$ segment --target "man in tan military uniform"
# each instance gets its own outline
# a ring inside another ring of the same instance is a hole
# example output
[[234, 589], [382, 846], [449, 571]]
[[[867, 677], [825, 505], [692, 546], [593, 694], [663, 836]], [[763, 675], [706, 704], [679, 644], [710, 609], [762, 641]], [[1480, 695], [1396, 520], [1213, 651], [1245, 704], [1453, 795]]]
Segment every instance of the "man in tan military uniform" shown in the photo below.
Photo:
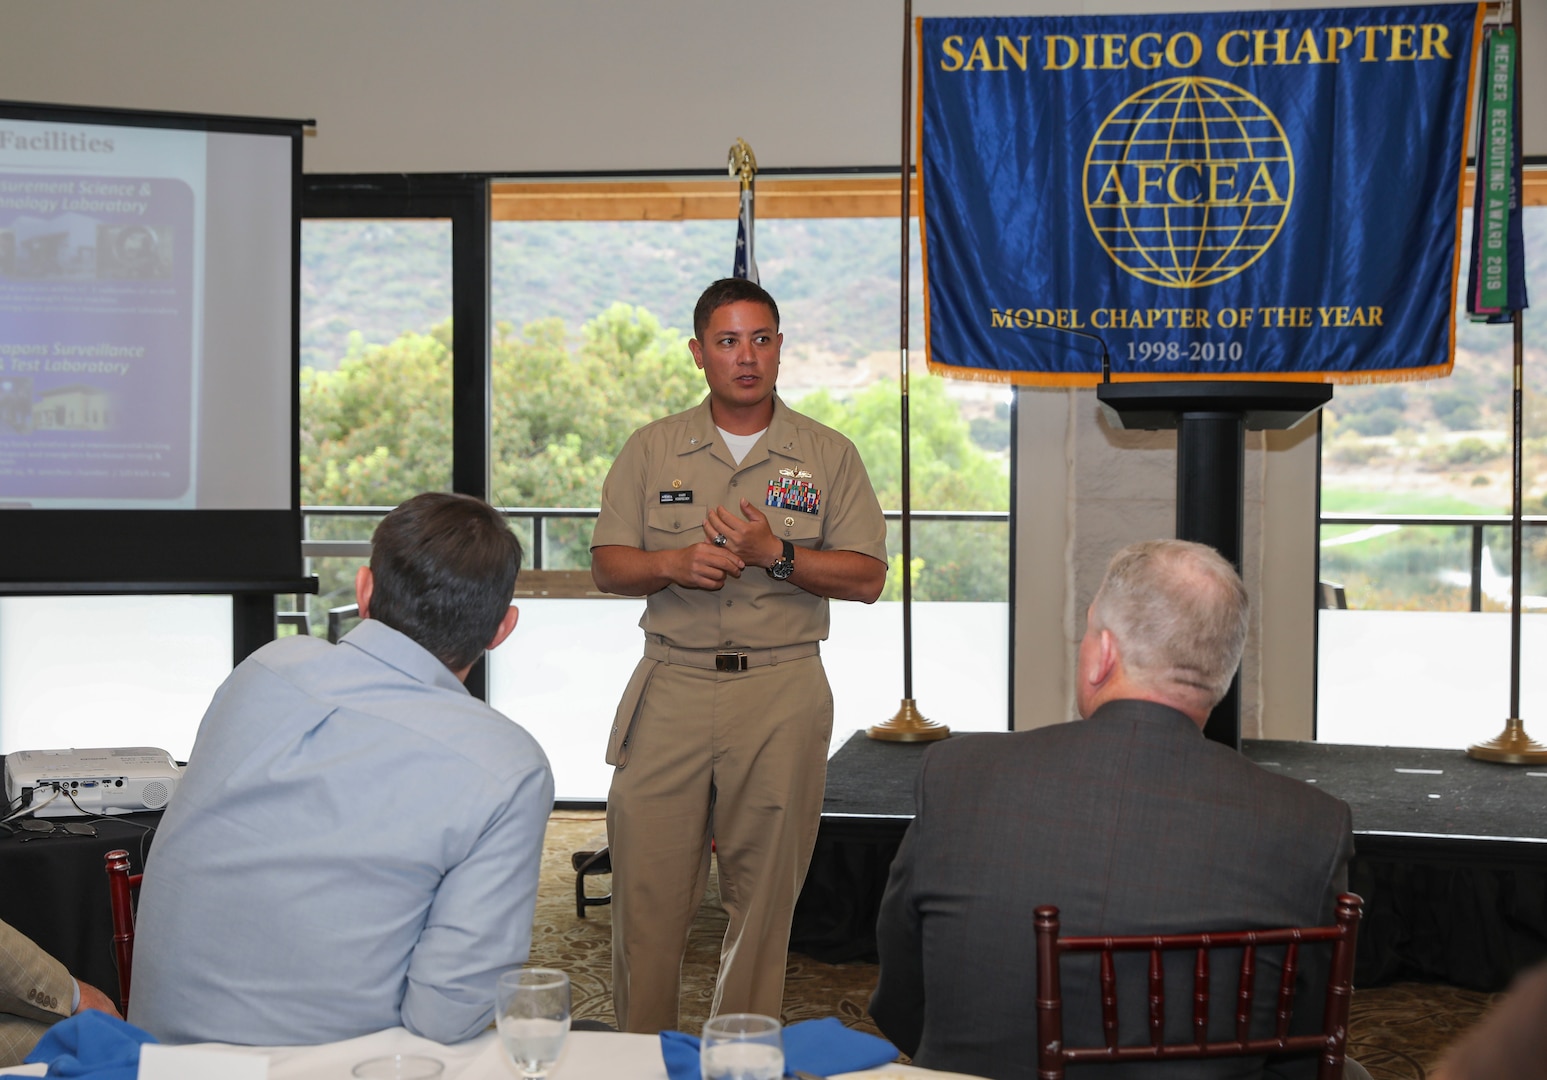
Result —
[[112, 1001], [100, 991], [86, 983], [73, 980], [66, 968], [27, 937], [6, 923], [0, 921], [0, 1067], [19, 1065], [51, 1025], [83, 1009], [98, 1009], [116, 1017], [118, 1013]]
[[616, 767], [608, 804], [608, 836], [612, 859], [614, 998], [620, 1028], [654, 1032], [677, 1025], [680, 968], [690, 925], [705, 891], [712, 839], [718, 859], [720, 894], [729, 917], [712, 1011], [780, 1015], [792, 911], [810, 860], [820, 816], [834, 703], [817, 650], [829, 627], [828, 597], [873, 602], [885, 586], [885, 522], [858, 453], [846, 437], [788, 409], [775, 395], [781, 338], [775, 301], [752, 281], [727, 278], [712, 285], [697, 302], [691, 351], [708, 384], [708, 398], [694, 409], [651, 423], [633, 434], [608, 474], [592, 546], [594, 579], [605, 592], [646, 597], [644, 653], [618, 709], [606, 759]]

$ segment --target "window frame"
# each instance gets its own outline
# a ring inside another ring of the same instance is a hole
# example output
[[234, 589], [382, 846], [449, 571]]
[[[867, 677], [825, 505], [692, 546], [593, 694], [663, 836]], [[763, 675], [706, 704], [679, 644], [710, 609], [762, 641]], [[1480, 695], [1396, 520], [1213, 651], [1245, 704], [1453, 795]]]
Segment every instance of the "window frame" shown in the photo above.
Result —
[[[492, 401], [492, 232], [494, 221], [735, 220], [739, 207], [739, 181], [723, 172], [702, 170], [584, 172], [400, 174], [304, 174], [301, 204], [301, 218], [449, 218], [452, 223], [453, 401], [452, 418], [453, 490], [489, 499]], [[760, 170], [756, 185], [759, 218], [899, 218], [902, 204], [901, 182], [896, 166], [822, 169], [788, 168]], [[1016, 578], [1016, 454], [1010, 453], [1007, 598], [1014, 598]], [[469, 691], [487, 700], [487, 663], [481, 660], [466, 680]], [[1007, 704], [1006, 730], [1013, 729], [1014, 662], [1006, 664]], [[910, 220], [919, 220], [922, 199], [917, 173], [911, 177]], [[1016, 399], [1011, 396], [1010, 435], [1012, 449], [1018, 434]], [[1008, 656], [1014, 657], [1014, 613], [1008, 619]]]

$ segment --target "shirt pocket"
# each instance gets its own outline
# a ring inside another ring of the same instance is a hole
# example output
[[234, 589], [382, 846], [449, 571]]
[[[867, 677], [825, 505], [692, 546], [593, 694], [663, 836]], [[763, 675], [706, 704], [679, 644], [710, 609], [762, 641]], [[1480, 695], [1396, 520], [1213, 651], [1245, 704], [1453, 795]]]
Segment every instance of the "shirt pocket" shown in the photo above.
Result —
[[704, 539], [703, 524], [706, 514], [703, 508], [687, 504], [649, 507], [646, 517], [646, 550], [655, 550], [680, 548]]
[[787, 539], [799, 546], [810, 548], [820, 548], [823, 535], [822, 523], [820, 515], [769, 507], [764, 509], [774, 536], [780, 539]]

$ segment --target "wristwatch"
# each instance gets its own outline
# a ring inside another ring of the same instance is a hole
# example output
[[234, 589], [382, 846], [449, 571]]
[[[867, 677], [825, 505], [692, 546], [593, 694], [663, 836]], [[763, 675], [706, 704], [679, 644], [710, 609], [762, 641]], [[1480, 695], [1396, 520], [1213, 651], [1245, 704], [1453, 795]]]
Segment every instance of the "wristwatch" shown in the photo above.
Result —
[[777, 580], [785, 580], [792, 576], [795, 568], [794, 559], [795, 548], [792, 542], [787, 539], [781, 540], [783, 550], [781, 556], [766, 568], [769, 576]]

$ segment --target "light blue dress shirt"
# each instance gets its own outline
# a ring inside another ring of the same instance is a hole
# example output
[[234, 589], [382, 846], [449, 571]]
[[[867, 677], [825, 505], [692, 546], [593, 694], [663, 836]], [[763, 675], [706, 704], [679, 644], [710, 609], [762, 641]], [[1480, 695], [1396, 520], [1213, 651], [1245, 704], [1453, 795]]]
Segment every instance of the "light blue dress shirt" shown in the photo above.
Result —
[[527, 960], [544, 830], [553, 804], [553, 782], [545, 754], [525, 730], [472, 696], [446, 667], [412, 640], [379, 622], [367, 619], [335, 646], [304, 636], [280, 639], [243, 661], [218, 691], [204, 717], [189, 762], [150, 851], [140, 899], [130, 1019], [164, 1040], [277, 1045], [333, 1042], [397, 1025], [447, 1044], [470, 1038], [491, 1022], [496, 977]]

